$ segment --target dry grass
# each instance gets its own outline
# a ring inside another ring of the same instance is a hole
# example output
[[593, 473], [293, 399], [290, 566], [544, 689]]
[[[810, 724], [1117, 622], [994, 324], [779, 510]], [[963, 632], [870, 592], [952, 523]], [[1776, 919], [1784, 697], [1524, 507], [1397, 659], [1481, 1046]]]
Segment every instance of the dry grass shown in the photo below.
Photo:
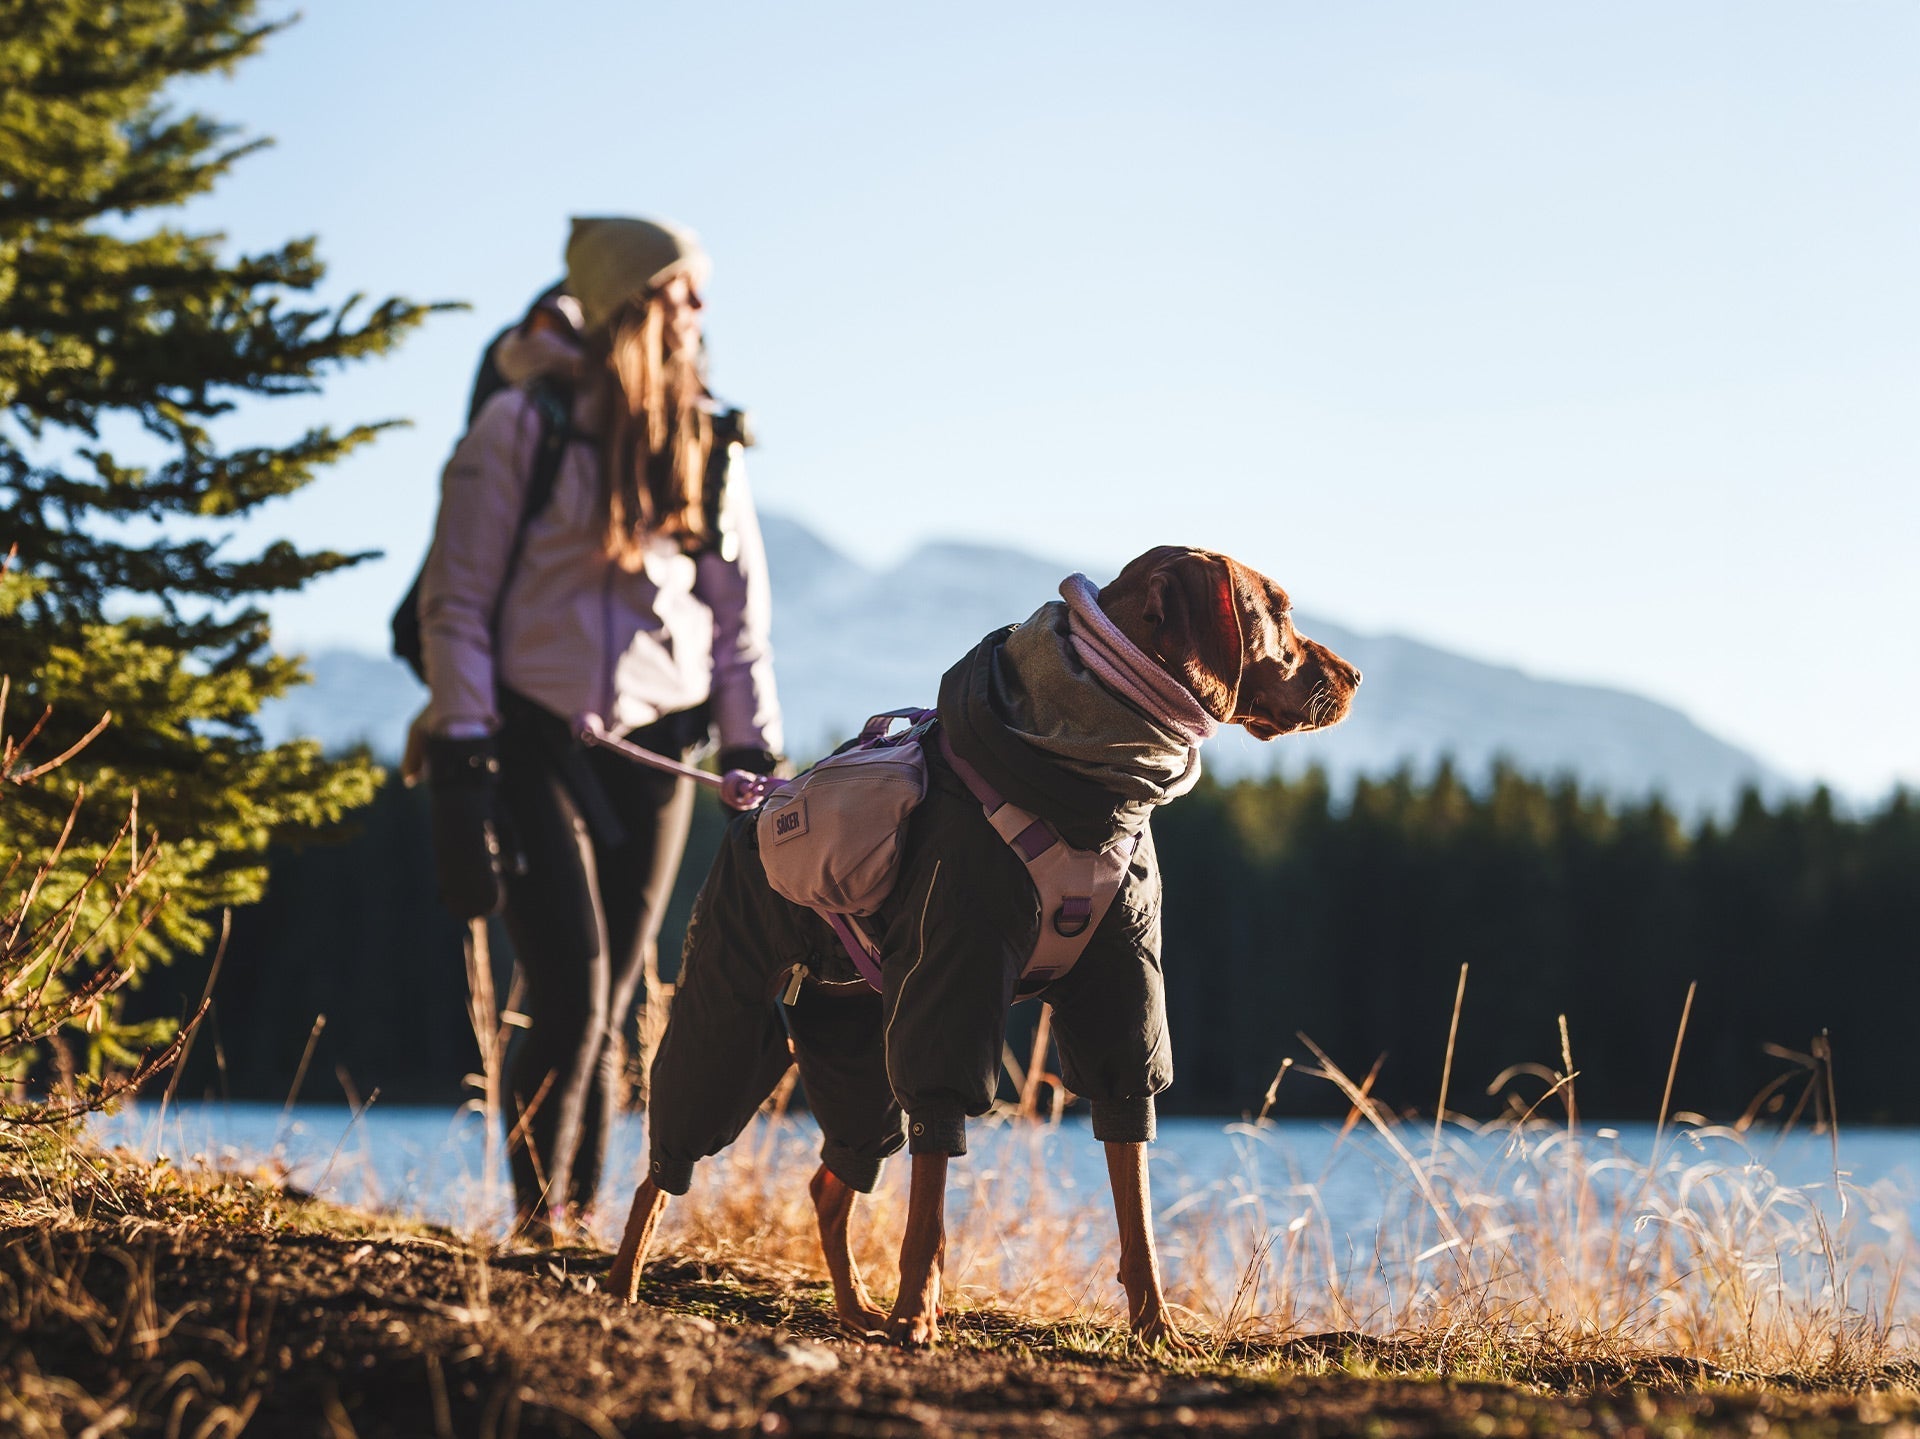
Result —
[[[1174, 1295], [1215, 1357], [1252, 1360], [1316, 1335], [1315, 1353], [1423, 1370], [1500, 1377], [1584, 1368], [1618, 1373], [1683, 1361], [1720, 1378], [1847, 1386], [1915, 1376], [1920, 1360], [1903, 1273], [1910, 1241], [1900, 1196], [1839, 1181], [1822, 1194], [1782, 1183], [1733, 1130], [1687, 1127], [1669, 1138], [1651, 1165], [1628, 1155], [1615, 1140], [1529, 1121], [1480, 1127], [1449, 1124], [1437, 1149], [1414, 1152], [1422, 1128], [1401, 1125], [1367, 1143], [1386, 1198], [1376, 1233], [1349, 1237], [1329, 1214], [1325, 1177], [1263, 1178], [1286, 1166], [1273, 1125], [1233, 1126], [1247, 1163], [1236, 1181], [1179, 1195], [1160, 1212]], [[959, 1167], [947, 1273], [961, 1303], [1109, 1330], [1122, 1321], [1111, 1208], [1105, 1192], [1063, 1189], [1050, 1166], [1056, 1149], [1040, 1126], [1020, 1125], [979, 1148], [993, 1160]], [[662, 1252], [697, 1261], [778, 1266], [796, 1278], [819, 1278], [818, 1246], [804, 1184], [816, 1161], [804, 1131], [766, 1121], [703, 1170], [692, 1196], [670, 1210]], [[890, 1290], [906, 1201], [905, 1165], [895, 1166], [857, 1215], [857, 1257], [878, 1289]]]
[[[1732, 1126], [1670, 1125], [1669, 1105], [1694, 993], [1680, 1016], [1651, 1155], [1630, 1154], [1609, 1131], [1581, 1127], [1572, 1046], [1561, 1018], [1559, 1066], [1515, 1065], [1488, 1092], [1530, 1072], [1544, 1088], [1496, 1124], [1468, 1125], [1446, 1108], [1467, 974], [1462, 966], [1432, 1126], [1389, 1113], [1304, 1035], [1318, 1065], [1302, 1073], [1335, 1086], [1352, 1105], [1341, 1141], [1368, 1147], [1383, 1200], [1376, 1231], [1352, 1236], [1336, 1220], [1328, 1176], [1291, 1173], [1275, 1128], [1261, 1120], [1231, 1127], [1244, 1159], [1237, 1181], [1161, 1197], [1159, 1229], [1174, 1301], [1214, 1362], [1358, 1363], [1494, 1377], [1664, 1371], [1677, 1364], [1724, 1378], [1851, 1387], [1920, 1377], [1920, 1337], [1904, 1275], [1912, 1240], [1903, 1195], [1851, 1184], [1841, 1168], [1829, 1051], [1823, 1038], [1798, 1055], [1804, 1086], [1785, 1129], [1808, 1112], [1833, 1141], [1830, 1182], [1814, 1188], [1781, 1182], [1764, 1148], [1784, 1133], [1751, 1128], [1766, 1093]], [[1031, 1316], [1108, 1346], [1125, 1327], [1112, 1214], [1105, 1188], [1078, 1189], [1056, 1164], [1065, 1086], [1049, 1069], [1045, 1012], [1027, 1063], [1005, 1056], [1017, 1100], [975, 1126], [975, 1159], [955, 1168], [946, 1266], [951, 1305]], [[758, 1120], [728, 1151], [700, 1167], [692, 1195], [670, 1207], [659, 1253], [695, 1263], [740, 1264], [800, 1282], [823, 1277], [806, 1181], [816, 1164], [811, 1128], [785, 1118], [797, 1075], [791, 1071]], [[906, 1206], [906, 1164], [897, 1162], [855, 1213], [855, 1257], [877, 1291], [891, 1293]], [[496, 1134], [507, 1023], [488, 982], [474, 984], [473, 1024], [486, 1064], [470, 1106]], [[498, 1214], [493, 1152], [467, 1203]], [[483, 935], [476, 934], [468, 969], [486, 979]], [[471, 1225], [476, 1256], [490, 1242]]]
[[[1759, 1101], [1732, 1126], [1670, 1122], [1667, 1106], [1688, 1017], [1683, 1011], [1651, 1154], [1629, 1153], [1614, 1131], [1580, 1126], [1571, 1049], [1561, 1022], [1561, 1067], [1516, 1066], [1539, 1077], [1544, 1093], [1496, 1124], [1466, 1124], [1444, 1110], [1453, 1046], [1432, 1126], [1389, 1114], [1306, 1037], [1319, 1065], [1304, 1072], [1337, 1086], [1353, 1106], [1340, 1141], [1367, 1149], [1384, 1203], [1372, 1234], [1346, 1233], [1329, 1202], [1329, 1176], [1292, 1173], [1277, 1129], [1263, 1120], [1230, 1127], [1244, 1161], [1237, 1180], [1162, 1197], [1159, 1228], [1175, 1299], [1215, 1360], [1338, 1355], [1419, 1370], [1502, 1378], [1541, 1374], [1670, 1372], [1676, 1365], [1725, 1380], [1849, 1387], [1920, 1379], [1920, 1332], [1905, 1272], [1913, 1241], [1905, 1197], [1887, 1184], [1855, 1186], [1842, 1168], [1825, 1039], [1798, 1059], [1805, 1085], [1786, 1130], [1808, 1111], [1832, 1143], [1830, 1173], [1821, 1184], [1784, 1183], [1768, 1160], [1787, 1132], [1752, 1127]], [[974, 1160], [956, 1169], [947, 1275], [958, 1300], [1113, 1333], [1122, 1320], [1111, 1209], [1104, 1189], [1077, 1190], [1059, 1169], [1050, 1125], [1035, 1121], [1034, 1084], [1014, 1073], [1022, 1101], [990, 1119]], [[805, 1179], [815, 1163], [807, 1136], [780, 1122], [781, 1093], [763, 1122], [703, 1170], [691, 1199], [669, 1211], [666, 1251], [709, 1262], [752, 1258], [813, 1279], [820, 1271]], [[890, 1289], [906, 1200], [905, 1165], [898, 1165], [856, 1215], [856, 1255], [879, 1289]], [[1549, 1100], [1565, 1117], [1553, 1124], [1538, 1116]]]

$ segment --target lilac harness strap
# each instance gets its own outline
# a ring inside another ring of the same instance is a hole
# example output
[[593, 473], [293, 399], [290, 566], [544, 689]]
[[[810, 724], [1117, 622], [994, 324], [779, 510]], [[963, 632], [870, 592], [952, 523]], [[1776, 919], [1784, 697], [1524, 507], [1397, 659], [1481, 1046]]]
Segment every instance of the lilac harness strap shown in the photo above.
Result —
[[882, 991], [882, 974], [878, 945], [857, 920], [847, 915], [818, 910], [818, 914], [829, 924], [863, 979], [877, 992]]
[[1050, 824], [1004, 798], [978, 770], [956, 753], [944, 729], [938, 731], [942, 755], [981, 805], [990, 823], [1024, 862], [1041, 904], [1041, 923], [1033, 951], [1022, 970], [1021, 981], [1043, 985], [1057, 979], [1073, 967], [1116, 896], [1139, 841], [1138, 833], [1102, 850], [1080, 850], [1069, 845]]

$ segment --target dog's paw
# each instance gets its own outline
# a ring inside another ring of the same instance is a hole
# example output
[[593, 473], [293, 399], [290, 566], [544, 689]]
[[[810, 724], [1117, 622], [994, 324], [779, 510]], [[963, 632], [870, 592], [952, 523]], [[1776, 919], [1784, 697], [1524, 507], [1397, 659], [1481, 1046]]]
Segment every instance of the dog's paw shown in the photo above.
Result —
[[1171, 1357], [1191, 1359], [1201, 1357], [1204, 1349], [1198, 1342], [1182, 1333], [1163, 1312], [1156, 1311], [1136, 1322], [1133, 1328], [1133, 1338], [1149, 1350]]
[[604, 1283], [604, 1292], [616, 1302], [626, 1305], [633, 1305], [639, 1303], [639, 1291], [641, 1278], [640, 1267], [630, 1261], [617, 1260], [609, 1272]]
[[836, 1317], [841, 1327], [852, 1336], [871, 1342], [886, 1342], [889, 1338], [889, 1316], [875, 1305], [867, 1304], [850, 1309], [836, 1309]]
[[930, 1310], [906, 1314], [896, 1313], [887, 1320], [887, 1338], [893, 1344], [910, 1349], [926, 1349], [938, 1342], [940, 1337], [937, 1319]]

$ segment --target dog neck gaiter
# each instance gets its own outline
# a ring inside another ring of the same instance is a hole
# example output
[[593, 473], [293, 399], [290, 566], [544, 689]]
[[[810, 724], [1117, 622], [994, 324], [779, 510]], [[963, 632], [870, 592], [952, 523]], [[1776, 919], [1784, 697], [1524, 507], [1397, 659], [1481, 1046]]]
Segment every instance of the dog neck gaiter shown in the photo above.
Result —
[[1121, 825], [1129, 832], [1143, 822], [1150, 809], [1190, 790], [1200, 779], [1200, 753], [1187, 736], [1118, 694], [1086, 663], [1074, 641], [1068, 604], [1054, 600], [1011, 632], [994, 656], [990, 699], [1005, 729], [1057, 763], [1131, 803]]

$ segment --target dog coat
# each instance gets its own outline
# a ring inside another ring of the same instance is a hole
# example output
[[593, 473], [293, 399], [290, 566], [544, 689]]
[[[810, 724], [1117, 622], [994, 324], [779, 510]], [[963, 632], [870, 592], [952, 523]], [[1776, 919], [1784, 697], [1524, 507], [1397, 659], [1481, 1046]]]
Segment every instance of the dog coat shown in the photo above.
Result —
[[[731, 1144], [793, 1061], [822, 1131], [822, 1162], [854, 1190], [871, 1190], [883, 1159], [906, 1143], [914, 1152], [965, 1154], [967, 1119], [990, 1110], [1001, 1080], [1008, 1008], [1015, 998], [1041, 997], [1051, 1008], [1062, 1082], [1088, 1103], [1096, 1141], [1149, 1142], [1155, 1134], [1155, 1098], [1173, 1079], [1160, 960], [1161, 881], [1147, 817], [1199, 779], [1186, 737], [1119, 699], [1101, 678], [1070, 662], [1070, 598], [987, 637], [949, 670], [939, 686], [939, 740], [926, 748], [927, 793], [906, 818], [896, 879], [866, 926], [886, 960], [877, 994], [816, 911], [787, 899], [770, 885], [755, 818], [737, 817], [694, 906], [670, 1022], [653, 1069], [649, 1173], [665, 1192], [685, 1193], [697, 1162]], [[1035, 931], [1047, 922], [1024, 860], [985, 816], [983, 798], [961, 777], [968, 765], [1005, 804], [1045, 818], [1066, 847], [1096, 851], [1131, 846], [1116, 895], [1102, 918], [1090, 915], [1083, 952], [1067, 972], [1037, 982], [1024, 974], [1039, 948]], [[1081, 753], [1049, 753], [1047, 746], [1059, 737], [1082, 742]]]

